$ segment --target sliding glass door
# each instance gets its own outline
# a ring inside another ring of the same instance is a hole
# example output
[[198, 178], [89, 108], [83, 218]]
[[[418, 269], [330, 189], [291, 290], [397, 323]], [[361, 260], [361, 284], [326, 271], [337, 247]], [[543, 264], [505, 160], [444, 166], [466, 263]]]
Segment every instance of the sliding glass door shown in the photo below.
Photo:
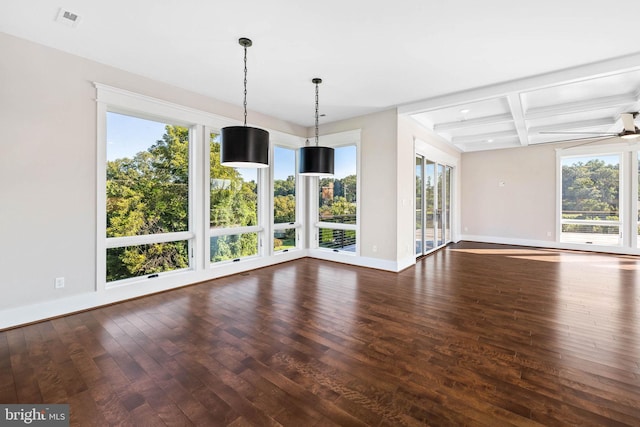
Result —
[[415, 225], [415, 253], [417, 257], [428, 253], [447, 244], [451, 241], [451, 229], [450, 225], [451, 219], [451, 198], [450, 191], [451, 187], [452, 167], [432, 161], [417, 153], [415, 160], [416, 187], [415, 202], [416, 212]]

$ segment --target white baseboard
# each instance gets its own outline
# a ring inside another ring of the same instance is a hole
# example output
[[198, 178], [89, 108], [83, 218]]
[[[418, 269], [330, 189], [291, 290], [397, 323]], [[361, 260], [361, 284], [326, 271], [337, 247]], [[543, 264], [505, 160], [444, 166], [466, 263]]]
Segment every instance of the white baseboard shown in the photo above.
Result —
[[111, 288], [79, 294], [44, 302], [0, 310], [0, 330], [1, 330], [90, 309], [152, 294], [195, 284], [201, 282], [281, 263], [305, 257], [308, 255], [306, 250], [298, 250], [285, 253], [280, 253], [270, 257], [241, 260], [241, 262], [224, 264], [207, 271], [186, 271], [159, 277], [153, 280], [143, 280], [123, 286], [115, 286]]
[[208, 271], [186, 271], [159, 277], [153, 280], [146, 280], [142, 279], [138, 282], [110, 288], [28, 305], [0, 310], [0, 330], [6, 329], [95, 308], [106, 305], [186, 286], [192, 285], [197, 283], [273, 265], [305, 257], [309, 257], [394, 272], [398, 272], [414, 264], [416, 259], [410, 258], [397, 262], [373, 258], [363, 257], [320, 250], [298, 250], [290, 252], [281, 253], [268, 257], [242, 260], [238, 263], [229, 263], [220, 265]]
[[[388, 271], [395, 272], [400, 271], [398, 262], [374, 258], [358, 256], [350, 254], [318, 249], [312, 249], [308, 251], [308, 256], [313, 258], [336, 262], [352, 265]], [[415, 259], [413, 261], [415, 264]]]

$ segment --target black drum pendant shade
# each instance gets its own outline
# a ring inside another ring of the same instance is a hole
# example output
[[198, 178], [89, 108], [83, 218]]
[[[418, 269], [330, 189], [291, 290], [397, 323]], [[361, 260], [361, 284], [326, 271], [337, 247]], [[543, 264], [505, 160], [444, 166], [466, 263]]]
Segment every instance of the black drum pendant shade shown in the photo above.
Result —
[[247, 126], [247, 103], [246, 99], [247, 91], [247, 48], [252, 45], [252, 41], [247, 38], [239, 38], [239, 44], [244, 47], [244, 126], [233, 126], [222, 128], [221, 134], [220, 157], [221, 164], [224, 166], [238, 168], [263, 168], [268, 167], [269, 151], [269, 133], [262, 129]]
[[264, 167], [268, 167], [269, 149], [269, 133], [262, 129], [244, 126], [232, 126], [223, 128], [221, 134], [221, 164], [228, 167], [260, 168]]
[[334, 174], [334, 149], [329, 147], [319, 146], [309, 146], [300, 148], [299, 153], [299, 173], [303, 175], [315, 176], [332, 175]]
[[319, 78], [315, 78], [311, 81], [316, 85], [315, 121], [315, 146], [306, 146], [299, 149], [299, 174], [309, 176], [329, 176], [334, 174], [334, 149], [329, 147], [318, 146], [319, 137], [318, 124], [318, 85], [323, 81]]

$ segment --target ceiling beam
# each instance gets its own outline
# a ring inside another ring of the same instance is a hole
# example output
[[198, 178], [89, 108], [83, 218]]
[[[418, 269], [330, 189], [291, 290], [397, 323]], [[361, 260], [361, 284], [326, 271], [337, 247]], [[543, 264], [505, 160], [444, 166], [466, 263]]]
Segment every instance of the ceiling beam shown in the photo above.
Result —
[[513, 122], [512, 114], [506, 113], [504, 114], [496, 115], [477, 118], [437, 124], [434, 125], [433, 130], [436, 132], [445, 132], [453, 130], [465, 129], [480, 126], [484, 126], [494, 124]]
[[457, 144], [456, 146], [460, 151], [465, 152], [477, 151], [492, 150], [506, 148], [514, 148], [520, 146], [519, 141], [515, 137], [511, 140], [504, 140], [492, 143], [480, 141], [463, 144]]
[[535, 119], [556, 116], [560, 114], [568, 114], [620, 106], [625, 105], [634, 104], [638, 102], [638, 94], [628, 94], [608, 96], [594, 99], [545, 106], [528, 109], [526, 113], [526, 119], [530, 120]]
[[529, 128], [529, 134], [534, 134], [542, 132], [567, 131], [593, 128], [595, 127], [612, 126], [616, 124], [616, 120], [612, 118], [601, 118], [597, 119], [563, 123], [559, 123], [548, 125]]
[[[495, 132], [492, 133], [478, 134], [465, 136], [453, 137], [451, 141], [454, 144], [466, 144], [471, 143], [480, 142], [492, 143], [497, 140], [509, 138], [514, 139], [518, 137], [518, 134], [512, 130], [507, 131]], [[491, 142], [488, 140], [492, 140]]]
[[512, 93], [508, 95], [508, 101], [518, 136], [521, 145], [526, 147], [529, 143], [527, 127], [524, 115], [524, 108], [522, 103], [522, 99], [520, 94]]

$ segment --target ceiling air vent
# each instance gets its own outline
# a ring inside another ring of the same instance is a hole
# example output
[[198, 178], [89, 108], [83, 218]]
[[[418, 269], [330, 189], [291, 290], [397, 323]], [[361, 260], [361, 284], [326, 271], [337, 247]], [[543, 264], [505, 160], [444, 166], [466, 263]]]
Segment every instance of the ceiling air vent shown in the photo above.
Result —
[[58, 13], [56, 18], [56, 22], [57, 22], [70, 27], [76, 27], [81, 19], [79, 15], [70, 11], [61, 8]]

